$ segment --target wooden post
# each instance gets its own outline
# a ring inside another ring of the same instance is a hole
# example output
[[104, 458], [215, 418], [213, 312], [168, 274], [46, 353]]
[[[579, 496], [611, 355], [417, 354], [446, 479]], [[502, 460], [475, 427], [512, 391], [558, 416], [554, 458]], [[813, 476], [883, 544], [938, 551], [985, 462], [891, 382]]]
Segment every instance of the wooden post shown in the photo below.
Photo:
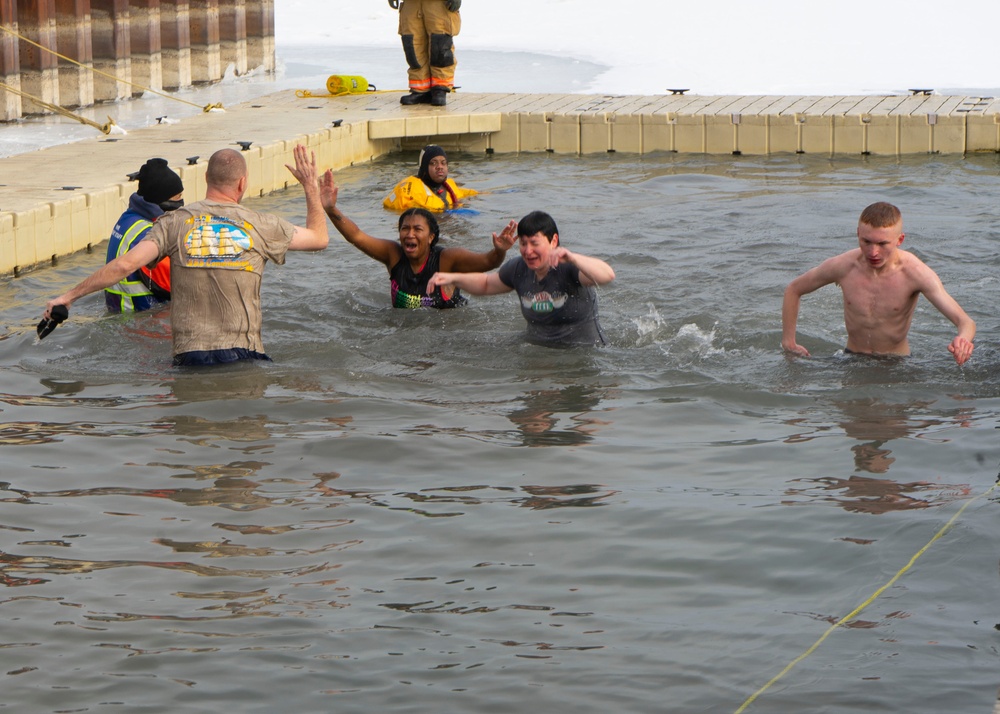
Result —
[[250, 3], [246, 9], [247, 47], [247, 60], [249, 69], [261, 68], [264, 72], [271, 73], [275, 71], [274, 12], [274, 0], [259, 0]]
[[[0, 81], [19, 91], [21, 87], [20, 76], [20, 66], [18, 49], [19, 39], [3, 31], [0, 35]], [[13, 92], [0, 89], [0, 121], [13, 121], [19, 119], [22, 113], [21, 97]], [[16, 0], [0, 0], [0, 24], [19, 33], [16, 4]]]
[[[161, 31], [160, 0], [130, 0], [130, 27], [132, 74], [132, 81], [138, 85], [159, 91], [163, 89], [163, 70], [161, 44]], [[133, 96], [143, 93], [141, 89], [133, 86], [132, 91]]]
[[[129, 22], [129, 0], [91, 0], [91, 15], [93, 58], [94, 68], [122, 80], [131, 81], [131, 46]], [[132, 86], [100, 74], [94, 74], [94, 94], [96, 102], [124, 100], [132, 95]]]
[[163, 86], [167, 88], [191, 87], [192, 83], [192, 70], [190, 20], [189, 0], [160, 0], [161, 47]]
[[[48, 103], [59, 104], [59, 91], [57, 58], [53, 54], [28, 43], [19, 41], [19, 59], [21, 75], [21, 90], [35, 96]], [[17, 15], [20, 34], [46, 48], [56, 49], [55, 17], [54, 0], [21, 0], [17, 5]], [[25, 113], [41, 113], [45, 111], [39, 106], [29, 101], [21, 106]]]
[[192, 79], [193, 83], [206, 83], [216, 81], [222, 77], [219, 30], [219, 0], [189, 0], [190, 16], [191, 50]]
[[57, 33], [58, 51], [63, 55], [81, 64], [76, 64], [60, 59], [58, 65], [59, 95], [62, 106], [71, 107], [91, 106], [94, 102], [94, 86], [93, 61], [90, 8], [90, 0], [55, 0], [55, 14]]
[[224, 74], [229, 64], [233, 65], [237, 77], [246, 74], [248, 70], [246, 9], [245, 0], [230, 0], [219, 5], [219, 22], [220, 54], [221, 66]]

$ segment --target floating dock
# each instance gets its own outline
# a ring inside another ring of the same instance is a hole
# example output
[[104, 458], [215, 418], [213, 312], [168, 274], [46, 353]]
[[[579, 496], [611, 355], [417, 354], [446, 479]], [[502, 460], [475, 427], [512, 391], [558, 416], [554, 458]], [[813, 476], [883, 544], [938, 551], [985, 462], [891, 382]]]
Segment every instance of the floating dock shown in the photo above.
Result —
[[316, 151], [320, 167], [338, 169], [390, 153], [437, 142], [449, 150], [498, 153], [550, 152], [568, 154], [669, 152], [726, 155], [804, 154], [845, 155], [963, 154], [1000, 151], [1000, 100], [990, 97], [942, 96], [915, 89], [911, 94], [884, 96], [704, 96], [681, 93], [653, 96], [478, 94], [461, 92], [450, 95], [447, 107], [400, 106], [398, 92], [372, 92], [331, 97], [316, 89], [304, 96], [286, 90], [217, 112], [207, 112], [168, 124], [156, 124], [116, 137], [95, 133], [95, 138], [0, 159], [0, 275], [18, 274], [104, 242], [137, 186], [128, 179], [149, 157], [164, 157], [182, 177], [188, 202], [203, 198], [206, 161], [216, 149], [239, 146], [250, 165], [248, 196], [261, 196], [296, 183], [284, 165], [293, 163], [293, 145], [301, 142]]

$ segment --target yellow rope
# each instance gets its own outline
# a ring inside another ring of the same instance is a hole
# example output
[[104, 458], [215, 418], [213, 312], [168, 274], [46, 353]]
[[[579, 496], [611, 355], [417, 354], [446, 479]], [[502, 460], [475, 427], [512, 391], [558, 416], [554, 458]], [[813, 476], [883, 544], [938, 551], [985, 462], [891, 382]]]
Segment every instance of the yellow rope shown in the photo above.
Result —
[[0, 88], [7, 90], [20, 96], [28, 99], [46, 108], [53, 112], [91, 126], [97, 129], [106, 135], [111, 133], [112, 127], [116, 125], [109, 115], [107, 124], [102, 125], [85, 117], [76, 114], [60, 106], [45, 101], [38, 97], [31, 94], [15, 88], [5, 83], [0, 82]]
[[25, 42], [66, 61], [108, 78], [114, 81], [124, 83], [135, 88], [154, 93], [162, 97], [176, 101], [198, 108], [207, 113], [215, 109], [223, 109], [222, 103], [209, 104], [204, 106], [164, 93], [115, 76], [79, 62], [27, 38], [5, 26], [0, 27], [6, 32]]
[[327, 93], [325, 94], [315, 94], [309, 90], [300, 89], [295, 91], [296, 98], [332, 98], [354, 94], [362, 95], [366, 95], [382, 93], [390, 93], [406, 91], [407, 90], [370, 90], [363, 92], [355, 92], [345, 91], [334, 94]]
[[828, 628], [816, 642], [803, 653], [793, 660], [782, 670], [763, 686], [755, 692], [736, 710], [734, 714], [740, 714], [760, 696], [799, 663], [814, 652], [819, 646], [833, 631], [858, 615], [884, 592], [898, 581], [931, 546], [936, 541], [942, 537], [969, 506], [975, 501], [988, 495], [1000, 485], [999, 479], [989, 489], [967, 501], [931, 539], [890, 580], [877, 590], [859, 606]]
[[349, 92], [342, 92], [335, 94], [315, 94], [308, 90], [300, 90], [302, 89], [294, 91], [297, 98], [329, 98], [343, 96], [351, 93]]

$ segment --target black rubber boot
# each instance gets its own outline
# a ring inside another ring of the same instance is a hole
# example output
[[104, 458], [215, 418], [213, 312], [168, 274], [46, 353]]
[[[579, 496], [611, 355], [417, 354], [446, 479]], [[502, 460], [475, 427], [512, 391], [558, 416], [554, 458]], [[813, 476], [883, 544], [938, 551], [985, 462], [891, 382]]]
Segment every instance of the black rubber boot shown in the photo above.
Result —
[[400, 102], [403, 105], [411, 105], [428, 103], [432, 103], [432, 97], [431, 93], [427, 92], [420, 93], [416, 92], [410, 92], [409, 94], [401, 97]]
[[447, 103], [447, 97], [448, 91], [446, 88], [436, 87], [431, 90], [431, 96], [430, 103], [434, 106], [445, 106]]

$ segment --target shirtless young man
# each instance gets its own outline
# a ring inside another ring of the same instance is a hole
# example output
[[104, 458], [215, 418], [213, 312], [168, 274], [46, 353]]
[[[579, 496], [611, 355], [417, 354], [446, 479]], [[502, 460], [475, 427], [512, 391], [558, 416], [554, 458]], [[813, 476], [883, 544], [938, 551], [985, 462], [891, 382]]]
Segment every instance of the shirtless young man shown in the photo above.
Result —
[[972, 354], [976, 327], [974, 322], [947, 292], [937, 274], [917, 257], [899, 248], [904, 238], [900, 210], [891, 204], [880, 201], [869, 206], [861, 213], [857, 232], [860, 247], [829, 259], [793, 280], [785, 290], [782, 311], [782, 346], [785, 351], [808, 357], [810, 352], [796, 342], [796, 328], [801, 296], [831, 283], [839, 284], [843, 293], [845, 323], [848, 335], [847, 352], [875, 355], [908, 355], [910, 351], [907, 337], [919, 295], [923, 295], [958, 328], [958, 333], [948, 347], [958, 365], [965, 363]]

